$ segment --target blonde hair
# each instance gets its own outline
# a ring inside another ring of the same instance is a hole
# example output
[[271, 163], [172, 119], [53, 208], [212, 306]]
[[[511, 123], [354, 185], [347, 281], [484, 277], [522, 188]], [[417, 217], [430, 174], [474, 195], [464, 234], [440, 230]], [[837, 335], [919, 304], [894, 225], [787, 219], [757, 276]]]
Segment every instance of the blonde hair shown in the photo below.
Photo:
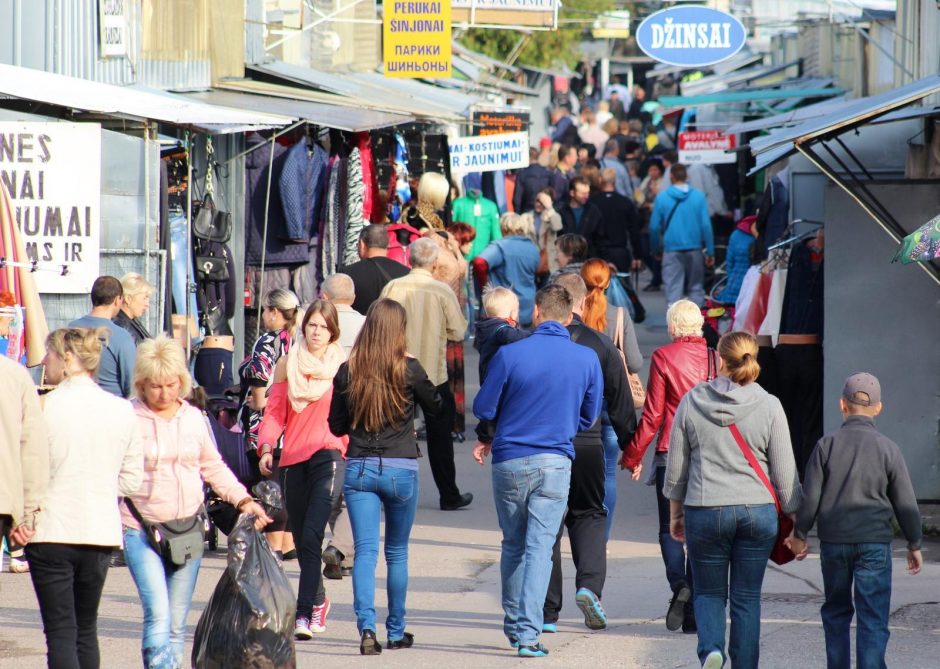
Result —
[[262, 303], [264, 307], [275, 309], [280, 312], [287, 322], [285, 329], [291, 336], [296, 336], [296, 332], [300, 313], [299, 309], [300, 307], [299, 300], [293, 292], [287, 289], [281, 288], [277, 288], [269, 292], [265, 295]]
[[503, 236], [511, 236], [518, 235], [533, 238], [535, 233], [534, 226], [534, 218], [529, 216], [521, 215], [511, 212], [506, 212], [500, 218], [500, 228]]
[[122, 287], [124, 297], [131, 297], [145, 294], [149, 296], [153, 294], [155, 289], [142, 275], [134, 272], [129, 272], [122, 276], [120, 280]]
[[188, 396], [192, 387], [192, 380], [188, 370], [185, 354], [179, 343], [163, 334], [153, 339], [147, 340], [138, 345], [133, 375], [133, 386], [137, 397], [143, 398], [143, 385], [149, 381], [160, 381], [177, 377], [180, 381], [180, 397]]
[[702, 328], [704, 324], [704, 318], [699, 307], [693, 302], [685, 298], [672, 304], [667, 311], [666, 317], [669, 333], [672, 338], [677, 338], [685, 336], [702, 336]]
[[45, 344], [46, 349], [64, 360], [66, 353], [71, 353], [85, 372], [91, 375], [96, 375], [99, 366], [102, 347], [106, 344], [109, 336], [109, 330], [104, 327], [96, 329], [66, 327], [55, 330], [48, 335]]
[[518, 317], [519, 307], [519, 300], [517, 295], [509, 289], [504, 287], [495, 287], [489, 286], [483, 292], [482, 301], [484, 310], [487, 316], [501, 318]]
[[426, 172], [420, 178], [418, 185], [418, 200], [428, 202], [436, 209], [443, 209], [450, 192], [450, 185], [445, 177], [441, 174], [433, 172]]
[[748, 332], [736, 331], [727, 333], [720, 338], [717, 349], [724, 364], [725, 373], [731, 380], [740, 385], [746, 385], [756, 380], [760, 372], [760, 366], [757, 361], [758, 347], [756, 338]]

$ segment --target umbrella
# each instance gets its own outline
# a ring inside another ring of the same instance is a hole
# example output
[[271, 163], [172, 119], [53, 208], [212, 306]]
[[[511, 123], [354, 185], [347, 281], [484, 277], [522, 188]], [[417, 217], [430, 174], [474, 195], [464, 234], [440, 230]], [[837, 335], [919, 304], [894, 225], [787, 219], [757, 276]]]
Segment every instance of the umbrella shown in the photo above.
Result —
[[901, 247], [892, 262], [900, 261], [905, 264], [916, 262], [928, 262], [932, 260], [940, 259], [940, 215], [939, 214], [907, 236], [901, 242]]
[[10, 293], [14, 302], [25, 310], [25, 322], [24, 345], [28, 366], [40, 365], [45, 353], [45, 340], [48, 333], [48, 328], [34, 279], [32, 263], [28, 257], [14, 216], [10, 197], [4, 184], [0, 181], [0, 293]]

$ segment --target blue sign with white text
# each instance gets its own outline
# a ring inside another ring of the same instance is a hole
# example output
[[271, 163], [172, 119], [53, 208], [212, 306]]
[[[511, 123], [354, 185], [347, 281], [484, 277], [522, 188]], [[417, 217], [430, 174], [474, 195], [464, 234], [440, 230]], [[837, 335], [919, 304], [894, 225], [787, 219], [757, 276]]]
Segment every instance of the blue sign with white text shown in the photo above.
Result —
[[636, 32], [637, 44], [645, 53], [657, 61], [673, 65], [694, 67], [711, 65], [731, 57], [743, 47], [747, 37], [745, 28], [736, 17], [721, 11], [702, 6], [681, 6], [667, 9], [652, 14], [641, 23]]

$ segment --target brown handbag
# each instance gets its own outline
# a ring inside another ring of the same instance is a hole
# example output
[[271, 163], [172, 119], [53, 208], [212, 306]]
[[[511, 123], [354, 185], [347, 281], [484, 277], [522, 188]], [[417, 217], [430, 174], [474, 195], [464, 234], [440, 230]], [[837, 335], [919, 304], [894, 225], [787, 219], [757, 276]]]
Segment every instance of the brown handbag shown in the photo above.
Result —
[[640, 408], [644, 405], [646, 397], [646, 392], [641, 379], [637, 373], [630, 372], [626, 360], [624, 349], [623, 335], [624, 317], [624, 308], [618, 306], [616, 328], [614, 334], [613, 341], [619, 352], [623, 361], [624, 367], [627, 374], [635, 408]]

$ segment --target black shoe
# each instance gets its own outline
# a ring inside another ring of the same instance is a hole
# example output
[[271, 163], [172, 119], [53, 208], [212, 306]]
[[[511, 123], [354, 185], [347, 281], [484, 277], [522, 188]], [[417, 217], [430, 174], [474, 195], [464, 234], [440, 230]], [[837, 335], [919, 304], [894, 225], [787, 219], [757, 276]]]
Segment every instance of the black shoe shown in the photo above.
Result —
[[377, 655], [382, 653], [382, 647], [376, 638], [374, 630], [365, 630], [361, 633], [360, 652], [361, 655]]
[[473, 499], [472, 493], [462, 493], [457, 499], [450, 501], [440, 500], [440, 509], [450, 511], [459, 509], [470, 505]]
[[389, 650], [412, 648], [414, 641], [414, 637], [412, 633], [405, 632], [402, 639], [396, 640], [388, 640], [386, 647]]
[[283, 553], [282, 558], [283, 561], [296, 560], [297, 558], [297, 553], [296, 549], [292, 549]]
[[668, 630], [673, 631], [679, 630], [683, 623], [685, 612], [685, 605], [691, 601], [692, 592], [686, 585], [682, 585], [676, 589], [670, 603], [666, 617], [666, 626]]
[[339, 565], [325, 564], [323, 570], [323, 574], [324, 578], [332, 580], [342, 580], [344, 575], [342, 569]]
[[684, 610], [684, 615], [681, 628], [683, 633], [688, 634], [692, 634], [697, 633], [697, 625], [695, 617], [693, 604], [691, 601], [686, 603]]
[[657, 292], [661, 290], [661, 284], [653, 284], [651, 283], [643, 288], [643, 292]]
[[126, 567], [127, 565], [124, 554], [124, 550], [116, 550], [112, 552], [110, 559], [110, 567]]
[[351, 576], [352, 572], [352, 567], [341, 566], [341, 572], [342, 576], [346, 577]]

